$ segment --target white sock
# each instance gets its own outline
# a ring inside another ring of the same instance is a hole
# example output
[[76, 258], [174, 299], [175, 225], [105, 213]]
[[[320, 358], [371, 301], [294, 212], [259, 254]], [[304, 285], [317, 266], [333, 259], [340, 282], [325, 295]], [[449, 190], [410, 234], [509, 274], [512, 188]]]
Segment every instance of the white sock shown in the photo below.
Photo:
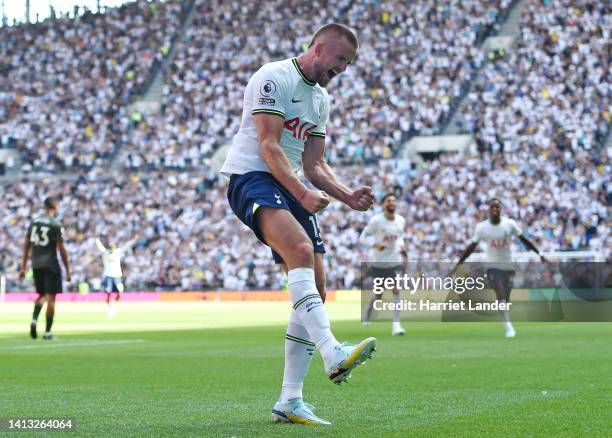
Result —
[[[510, 321], [509, 314], [507, 310], [499, 310], [499, 312], [501, 319], [504, 323], [509, 323]], [[506, 307], [506, 300], [499, 300], [499, 303], [504, 305], [502, 306], [505, 307]]]
[[394, 327], [400, 327], [400, 309], [399, 311], [400, 295], [398, 294], [393, 294], [393, 303], [395, 304], [395, 308], [392, 312], [392, 320], [394, 324]]
[[[504, 325], [505, 329], [507, 332], [513, 330], [513, 327], [509, 317], [509, 313], [508, 310], [499, 310], [499, 313]], [[506, 303], [506, 300], [500, 300], [500, 303]]]
[[288, 271], [288, 286], [292, 301], [293, 307], [303, 325], [308, 332], [310, 338], [315, 344], [317, 349], [320, 351], [324, 361], [327, 365], [334, 357], [334, 349], [339, 343], [331, 332], [330, 325], [323, 302], [316, 287], [314, 271], [312, 268], [296, 268]]
[[285, 342], [285, 363], [283, 380], [281, 394], [280, 398], [282, 403], [286, 403], [295, 398], [303, 398], [302, 393], [303, 383], [311, 363], [315, 345], [310, 339], [308, 332], [301, 322], [296, 312], [292, 312], [289, 320]]

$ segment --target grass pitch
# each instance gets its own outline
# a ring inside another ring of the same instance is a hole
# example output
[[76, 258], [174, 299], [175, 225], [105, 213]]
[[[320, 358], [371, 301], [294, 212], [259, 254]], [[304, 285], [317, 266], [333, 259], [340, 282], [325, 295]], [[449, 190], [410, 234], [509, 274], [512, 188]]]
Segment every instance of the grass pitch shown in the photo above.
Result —
[[67, 436], [217, 436], [222, 437], [283, 436], [609, 436], [612, 419], [612, 374], [612, 323], [516, 324], [517, 338], [505, 340], [501, 323], [404, 323], [408, 333], [403, 337], [390, 337], [390, 323], [376, 323], [364, 329], [356, 319], [359, 314], [358, 304], [331, 303], [328, 307], [334, 331], [340, 340], [358, 341], [367, 336], [377, 336], [379, 344], [375, 359], [356, 369], [350, 384], [339, 387], [330, 383], [323, 372], [322, 361], [317, 353], [305, 385], [305, 399], [317, 407], [317, 414], [333, 422], [331, 427], [309, 427], [271, 423], [270, 410], [279, 393], [283, 366], [283, 336], [290, 303], [120, 303], [118, 318], [107, 320], [103, 303], [58, 303], [54, 342], [28, 339], [28, 326], [31, 304], [0, 304], [0, 417], [72, 417], [78, 433]]

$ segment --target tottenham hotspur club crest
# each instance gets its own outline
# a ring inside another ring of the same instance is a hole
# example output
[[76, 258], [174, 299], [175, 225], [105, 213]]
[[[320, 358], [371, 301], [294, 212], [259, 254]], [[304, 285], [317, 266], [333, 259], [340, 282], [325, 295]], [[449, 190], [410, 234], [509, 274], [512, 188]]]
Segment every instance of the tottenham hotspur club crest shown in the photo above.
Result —
[[265, 97], [269, 97], [275, 94], [276, 90], [276, 85], [273, 81], [269, 80], [267, 80], [262, 83], [260, 90], [260, 94]]

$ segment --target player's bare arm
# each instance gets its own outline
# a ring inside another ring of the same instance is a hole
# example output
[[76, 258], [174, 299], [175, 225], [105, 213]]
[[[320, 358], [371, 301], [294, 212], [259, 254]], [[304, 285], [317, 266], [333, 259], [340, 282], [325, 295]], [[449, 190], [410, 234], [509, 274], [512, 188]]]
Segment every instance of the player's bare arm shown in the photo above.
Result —
[[320, 137], [310, 136], [306, 142], [302, 156], [304, 172], [309, 181], [316, 187], [322, 190], [331, 196], [339, 200], [355, 210], [365, 211], [371, 208], [374, 202], [374, 195], [371, 187], [363, 186], [355, 190], [351, 189], [339, 181], [331, 168], [327, 163], [324, 156], [325, 144], [325, 140]]
[[21, 282], [25, 277], [25, 275], [27, 267], [27, 263], [29, 255], [31, 245], [30, 241], [29, 234], [26, 234], [23, 250], [23, 254], [21, 264], [21, 268], [19, 274], [19, 278]]
[[106, 248], [99, 237], [98, 236], [95, 240], [95, 244], [98, 250], [102, 253], [106, 252], [107, 250]]
[[66, 273], [66, 279], [69, 283], [71, 280], [71, 274], [69, 264], [67, 251], [65, 247], [64, 243], [62, 239], [58, 239], [57, 242], [57, 248], [60, 254], [60, 256], [64, 265]]
[[406, 249], [403, 246], [400, 252], [402, 258], [402, 262], [404, 265], [408, 263], [408, 257]]
[[451, 276], [455, 273], [458, 268], [474, 251], [477, 248], [478, 244], [477, 242], [471, 242], [466, 248], [461, 256], [459, 260], [450, 273], [449, 276]]
[[284, 119], [276, 115], [268, 114], [256, 114], [254, 118], [261, 150], [261, 155], [262, 159], [272, 174], [309, 212], [314, 213], [324, 209], [329, 204], [330, 200], [328, 196], [323, 192], [308, 189], [299, 179], [292, 169], [290, 163], [280, 145], [280, 139], [283, 127]]
[[542, 262], [547, 263], [548, 263], [548, 260], [542, 255], [540, 253], [536, 246], [527, 238], [523, 235], [522, 234], [518, 236], [518, 239], [530, 250], [534, 252], [539, 255]]

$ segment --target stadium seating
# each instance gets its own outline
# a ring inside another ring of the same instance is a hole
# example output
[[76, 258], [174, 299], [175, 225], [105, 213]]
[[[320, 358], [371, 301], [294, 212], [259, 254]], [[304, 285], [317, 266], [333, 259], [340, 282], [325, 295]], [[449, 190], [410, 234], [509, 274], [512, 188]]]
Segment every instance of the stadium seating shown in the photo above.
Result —
[[[250, 75], [266, 62], [290, 57], [301, 52], [309, 40], [314, 25], [321, 25], [333, 19], [345, 22], [357, 30], [361, 44], [358, 61], [329, 88], [333, 100], [329, 138], [334, 146], [329, 150], [330, 159], [337, 163], [369, 163], [388, 156], [413, 134], [437, 132], [448, 118], [451, 106], [482, 62], [481, 55], [476, 45], [493, 30], [510, 5], [510, 0], [496, 0], [485, 3], [475, 0], [440, 3], [430, 0], [418, 2], [384, 2], [378, 5], [366, 0], [347, 3], [312, 2], [292, 10], [296, 3], [285, 1], [272, 2], [222, 3], [198, 2], [195, 18], [168, 72], [163, 101], [163, 114], [145, 119], [121, 162], [129, 169], [188, 168], [206, 166], [210, 156], [218, 146], [230, 140], [240, 124], [244, 87]], [[309, 17], [292, 20], [290, 27], [284, 17]]]
[[525, 150], [545, 152], [554, 150], [576, 152], [593, 151], [606, 134], [612, 118], [610, 111], [609, 34], [605, 29], [606, 19], [609, 23], [609, 7], [604, 3], [587, 3], [584, 8], [556, 8], [556, 4], [575, 2], [530, 2], [524, 14], [520, 37], [517, 48], [507, 55], [487, 64], [479, 73], [472, 91], [467, 98], [468, 105], [459, 118], [458, 125], [464, 132], [474, 134], [480, 151], [513, 153]]
[[104, 164], [114, 151], [127, 141], [130, 122], [127, 106], [133, 97], [141, 91], [154, 66], [163, 56], [161, 49], [170, 45], [180, 23], [182, 2], [164, 3], [139, 0], [103, 14], [87, 13], [83, 16], [47, 20], [40, 23], [0, 28], [0, 111], [0, 127], [14, 138], [20, 151], [24, 171], [48, 171], [55, 172]]
[[[455, 260], [470, 239], [476, 222], [483, 219], [486, 200], [494, 195], [503, 201], [505, 212], [520, 223], [539, 248], [548, 251], [591, 249], [612, 257], [608, 151], [600, 146], [610, 126], [610, 78], [604, 48], [609, 36], [609, 15], [605, 4], [560, 0], [529, 3], [522, 21], [518, 49], [483, 66], [477, 45], [511, 5], [508, 1], [425, 2], [341, 2], [335, 7], [309, 6], [308, 20], [284, 21], [294, 2], [259, 3], [197, 2], [194, 20], [168, 69], [161, 115], [148, 117], [131, 132], [127, 104], [148, 75], [160, 45], [168, 44], [180, 21], [179, 3], [149, 4], [141, 0], [106, 15], [48, 21], [35, 26], [0, 30], [0, 68], [10, 73], [0, 77], [0, 126], [14, 137], [31, 171], [42, 169], [56, 172], [76, 166], [97, 167], [77, 178], [35, 178], [25, 176], [11, 184], [0, 185], [0, 197], [6, 212], [0, 220], [0, 241], [5, 242], [0, 256], [13, 291], [26, 224], [46, 195], [57, 193], [76, 279], [91, 282], [101, 274], [101, 262], [92, 243], [96, 236], [112, 237], [120, 243], [138, 234], [142, 237], [125, 261], [128, 287], [143, 289], [258, 288], [281, 287], [283, 279], [264, 246], [234, 217], [225, 199], [225, 183], [209, 167], [210, 154], [233, 134], [239, 123], [243, 88], [250, 74], [262, 63], [298, 52], [315, 24], [340, 18], [357, 28], [363, 44], [358, 60], [331, 88], [333, 112], [329, 135], [329, 159], [349, 185], [370, 184], [378, 196], [393, 189], [400, 199], [398, 212], [407, 218], [407, 248], [411, 260]], [[327, 250], [328, 288], [355, 287], [361, 262], [367, 259], [367, 251], [356, 242], [370, 214], [354, 212], [335, 202], [319, 216]], [[477, 152], [474, 156], [442, 155], [416, 169], [397, 168], [389, 158], [397, 145], [415, 133], [436, 133], [446, 124], [451, 103], [477, 72], [475, 83], [459, 118], [460, 129], [476, 136]], [[106, 171], [106, 158], [120, 145], [123, 171], [113, 176]], [[125, 80], [127, 71], [135, 72], [132, 80]], [[145, 26], [159, 31], [142, 34]]]

